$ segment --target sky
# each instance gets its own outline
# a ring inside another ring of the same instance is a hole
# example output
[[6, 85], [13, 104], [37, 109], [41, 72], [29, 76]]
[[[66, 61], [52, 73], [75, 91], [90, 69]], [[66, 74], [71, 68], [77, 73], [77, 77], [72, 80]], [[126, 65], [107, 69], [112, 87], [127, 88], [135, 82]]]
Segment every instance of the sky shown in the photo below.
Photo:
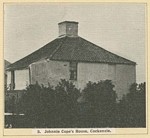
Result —
[[81, 37], [99, 46], [120, 56], [124, 57], [137, 63], [136, 67], [136, 71], [137, 77], [136, 76], [137, 83], [145, 82], [146, 57], [145, 59], [146, 53], [145, 16], [146, 4], [120, 3], [46, 3], [25, 3], [19, 4], [5, 4], [4, 7], [4, 58], [12, 63], [24, 57], [38, 49], [58, 37], [58, 23], [64, 21], [75, 21], [79, 22], [78, 33]]

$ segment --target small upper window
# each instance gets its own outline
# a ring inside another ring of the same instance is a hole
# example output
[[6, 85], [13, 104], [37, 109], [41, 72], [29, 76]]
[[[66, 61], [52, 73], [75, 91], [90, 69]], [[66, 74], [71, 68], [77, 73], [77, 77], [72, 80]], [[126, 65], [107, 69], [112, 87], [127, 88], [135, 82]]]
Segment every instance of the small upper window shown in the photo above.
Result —
[[77, 80], [77, 63], [75, 62], [70, 62], [70, 80]]

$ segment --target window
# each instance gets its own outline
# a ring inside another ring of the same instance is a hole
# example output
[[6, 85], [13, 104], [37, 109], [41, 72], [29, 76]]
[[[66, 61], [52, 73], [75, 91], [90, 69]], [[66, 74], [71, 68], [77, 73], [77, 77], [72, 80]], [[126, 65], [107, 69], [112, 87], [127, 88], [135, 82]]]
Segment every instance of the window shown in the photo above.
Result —
[[75, 62], [70, 62], [70, 80], [77, 80], [77, 63]]

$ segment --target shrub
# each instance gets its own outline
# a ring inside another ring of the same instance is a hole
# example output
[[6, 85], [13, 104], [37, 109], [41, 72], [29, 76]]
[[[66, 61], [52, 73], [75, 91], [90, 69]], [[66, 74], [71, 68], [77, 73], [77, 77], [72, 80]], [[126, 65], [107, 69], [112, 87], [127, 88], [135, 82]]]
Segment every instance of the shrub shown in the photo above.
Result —
[[[78, 90], [73, 83], [65, 80], [61, 80], [57, 86], [53, 88], [49, 83], [48, 87], [44, 87], [44, 86], [37, 83], [35, 85], [31, 85], [27, 87], [26, 91], [23, 96], [19, 101], [17, 111], [26, 114], [23, 117], [19, 116], [13, 117], [13, 121], [11, 119], [6, 117], [6, 122], [12, 121], [13, 123], [13, 127], [32, 128], [38, 127], [39, 128], [72, 128], [70, 127], [77, 128], [108, 127], [146, 127], [146, 105], [145, 83], [137, 84], [133, 84], [130, 89], [130, 92], [124, 96], [120, 102], [116, 102], [117, 96], [114, 90], [114, 86], [110, 80], [106, 80], [97, 82], [91, 82], [87, 83], [86, 87], [80, 92], [79, 88]], [[15, 105], [10, 108], [15, 112]], [[11, 104], [7, 105], [7, 103], [5, 103], [7, 109]], [[13, 99], [9, 102], [13, 103], [14, 101]]]
[[72, 84], [74, 83], [65, 80], [61, 80], [57, 86], [55, 87], [56, 95], [57, 99], [56, 97], [56, 105], [57, 111], [56, 115], [58, 119], [59, 117], [58, 123], [57, 123], [59, 127], [76, 127], [77, 117], [78, 116], [77, 113], [78, 112], [77, 99], [78, 99], [80, 95], [80, 91], [75, 87], [76, 86]]
[[[114, 126], [114, 120], [116, 104], [116, 100], [117, 96], [115, 91], [113, 90], [114, 86], [111, 81], [112, 80], [106, 80], [104, 81], [100, 81], [96, 83], [89, 82], [83, 91], [83, 97], [85, 98], [86, 102], [87, 103], [83, 104], [81, 108], [81, 112], [82, 111], [84, 110], [84, 113], [80, 115], [84, 117], [84, 118], [80, 119], [85, 121], [82, 123], [88, 125], [85, 127], [109, 127]], [[84, 107], [87, 107], [86, 111], [82, 108], [86, 108]]]
[[130, 92], [124, 96], [118, 105], [118, 118], [120, 118], [119, 122], [119, 126], [122, 127], [146, 127], [146, 100], [145, 81], [144, 83], [138, 84], [135, 83], [131, 85], [130, 90]]
[[74, 85], [70, 82], [65, 80], [61, 80], [59, 84], [54, 88], [50, 85], [48, 87], [40, 86], [37, 82], [35, 85], [31, 85], [28, 87], [26, 92], [21, 103], [20, 103], [23, 107], [26, 118], [26, 127], [50, 127], [48, 128], [55, 127], [70, 127], [74, 126], [76, 120], [77, 106], [77, 98], [79, 97], [80, 93], [78, 89], [76, 89]]

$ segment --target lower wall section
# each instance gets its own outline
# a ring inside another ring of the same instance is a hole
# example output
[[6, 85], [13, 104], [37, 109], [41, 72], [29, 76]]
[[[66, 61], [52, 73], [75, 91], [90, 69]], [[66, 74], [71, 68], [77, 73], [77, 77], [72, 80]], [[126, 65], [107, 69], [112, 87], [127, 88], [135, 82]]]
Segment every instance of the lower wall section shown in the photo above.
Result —
[[29, 69], [24, 69], [26, 70], [16, 70], [15, 73], [15, 90], [19, 90], [26, 89], [26, 87], [30, 84], [29, 79]]
[[76, 83], [77, 87], [83, 89], [89, 81], [94, 82], [100, 81], [101, 80], [105, 80], [107, 79], [112, 80], [112, 81], [115, 86], [115, 91], [117, 92], [118, 98], [119, 99], [121, 99], [123, 95], [129, 92], [130, 85], [136, 82], [136, 72], [135, 65], [117, 64], [111, 64], [87, 63], [79, 63], [78, 66], [78, 78]]
[[[15, 70], [14, 73], [14, 78], [15, 88], [13, 89], [18, 90], [26, 89], [26, 87], [30, 84], [29, 77], [29, 69], [24, 69], [22, 70]], [[11, 81], [11, 76], [12, 78], [11, 73], [10, 71], [7, 71], [7, 85], [8, 89], [10, 89]]]
[[119, 100], [122, 96], [123, 95], [127, 93], [128, 91], [129, 93], [129, 89], [131, 85], [132, 84], [136, 82], [136, 69], [134, 65], [116, 65], [116, 84], [115, 82], [116, 87], [116, 91], [118, 95]]

